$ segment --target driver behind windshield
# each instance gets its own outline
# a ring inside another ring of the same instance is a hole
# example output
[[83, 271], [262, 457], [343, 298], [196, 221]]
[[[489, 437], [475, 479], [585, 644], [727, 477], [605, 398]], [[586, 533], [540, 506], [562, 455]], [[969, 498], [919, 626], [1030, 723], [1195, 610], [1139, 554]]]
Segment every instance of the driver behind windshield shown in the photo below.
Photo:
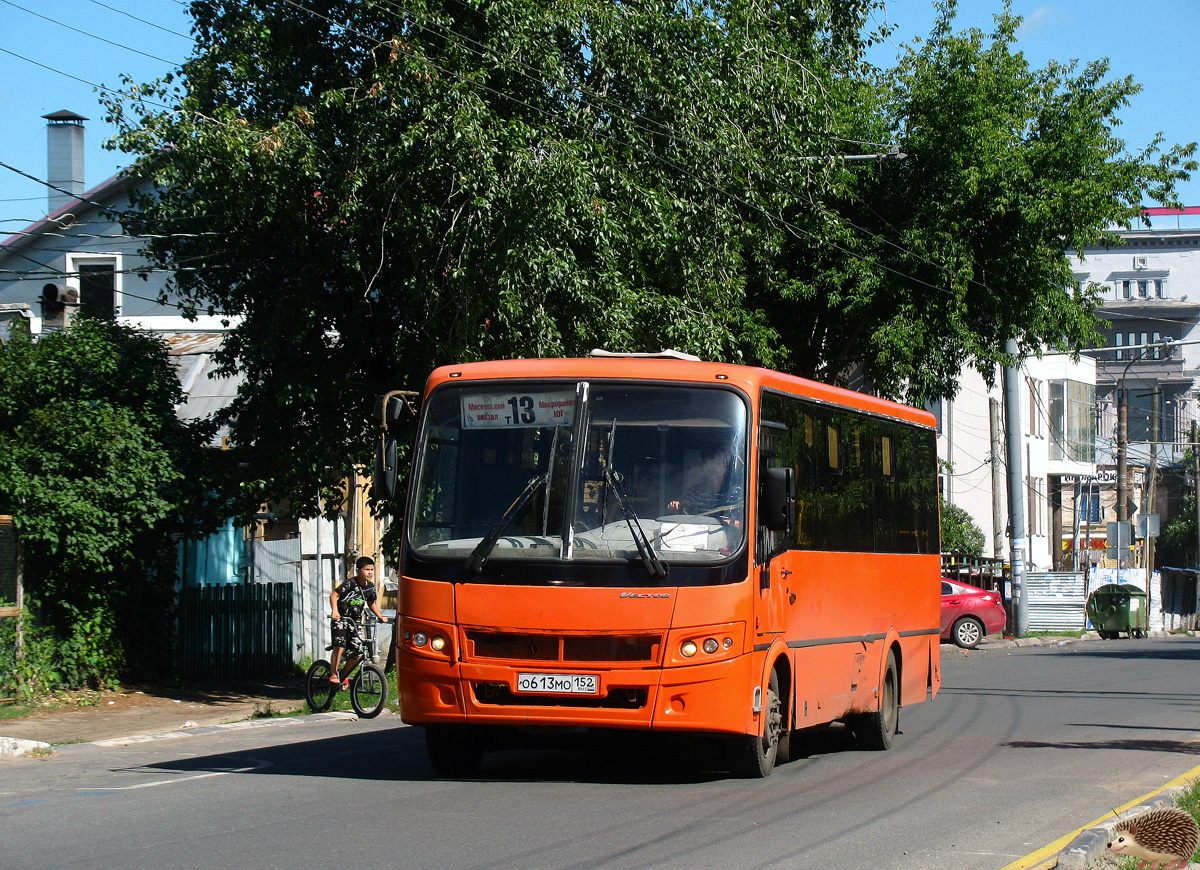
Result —
[[708, 451], [701, 462], [686, 475], [683, 490], [679, 497], [667, 503], [668, 510], [694, 515], [711, 516], [740, 528], [742, 516], [743, 487], [737, 458], [721, 451]]

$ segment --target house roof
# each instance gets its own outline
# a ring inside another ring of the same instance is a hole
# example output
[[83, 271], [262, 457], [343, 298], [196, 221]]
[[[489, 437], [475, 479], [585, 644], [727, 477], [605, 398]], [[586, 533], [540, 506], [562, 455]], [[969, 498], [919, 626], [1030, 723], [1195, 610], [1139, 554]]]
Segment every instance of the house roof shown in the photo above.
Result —
[[122, 172], [109, 178], [76, 198], [69, 201], [50, 214], [11, 235], [0, 244], [0, 257], [10, 251], [15, 251], [70, 222], [69, 218], [97, 209], [109, 207], [105, 201], [140, 180], [138, 176]]
[[227, 407], [234, 398], [243, 379], [240, 374], [232, 377], [218, 376], [214, 356], [226, 334], [221, 332], [196, 331], [160, 333], [168, 347], [168, 352], [178, 374], [185, 398], [176, 408], [177, 417], [184, 420], [193, 420], [207, 417]]

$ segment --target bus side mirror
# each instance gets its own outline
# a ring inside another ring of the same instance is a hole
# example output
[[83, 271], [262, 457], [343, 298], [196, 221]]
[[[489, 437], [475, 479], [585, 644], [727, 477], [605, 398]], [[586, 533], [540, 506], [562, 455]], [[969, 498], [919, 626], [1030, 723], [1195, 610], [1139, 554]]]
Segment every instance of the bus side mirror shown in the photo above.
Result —
[[395, 390], [377, 397], [374, 408], [374, 417], [380, 424], [380, 439], [376, 452], [372, 491], [373, 498], [378, 501], [388, 501], [394, 497], [397, 483], [397, 442], [395, 436], [399, 430], [399, 422], [403, 414], [407, 412], [415, 417], [417, 412], [411, 401], [420, 397], [416, 392]]
[[761, 479], [759, 505], [759, 524], [770, 531], [786, 531], [794, 526], [796, 511], [794, 473], [791, 467], [774, 467], [766, 469]]
[[394, 497], [397, 479], [397, 444], [395, 438], [385, 435], [381, 439], [376, 452], [374, 476], [372, 482], [372, 493], [375, 500], [380, 501], [389, 501]]

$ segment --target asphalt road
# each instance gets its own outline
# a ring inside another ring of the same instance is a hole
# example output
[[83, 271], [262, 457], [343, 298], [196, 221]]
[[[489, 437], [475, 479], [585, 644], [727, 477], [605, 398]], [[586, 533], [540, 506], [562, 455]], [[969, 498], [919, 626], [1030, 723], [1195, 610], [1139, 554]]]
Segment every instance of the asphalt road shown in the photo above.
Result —
[[66, 746], [52, 758], [26, 758], [0, 763], [0, 866], [7, 868], [344, 868], [609, 868], [945, 868], [995, 870], [1200, 764], [1200, 638], [1152, 638], [961, 654], [943, 646], [944, 689], [936, 701], [901, 711], [901, 735], [888, 753], [859, 752], [835, 730], [809, 736], [795, 748], [804, 754], [763, 781], [735, 780], [704, 766], [705, 746], [580, 739], [557, 749], [529, 749], [488, 755], [478, 780], [437, 780], [425, 760], [422, 733], [386, 717], [372, 722], [308, 720], [115, 747]]

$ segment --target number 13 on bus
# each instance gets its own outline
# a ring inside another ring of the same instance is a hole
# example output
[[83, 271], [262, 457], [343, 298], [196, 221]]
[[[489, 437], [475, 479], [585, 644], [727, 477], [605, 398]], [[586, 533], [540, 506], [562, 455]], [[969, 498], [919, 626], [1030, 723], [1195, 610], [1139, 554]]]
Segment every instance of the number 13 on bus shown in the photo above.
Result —
[[[424, 389], [405, 507], [396, 645], [401, 714], [406, 723], [423, 726], [431, 764], [442, 775], [472, 775], [508, 727], [623, 729], [708, 735], [721, 764], [740, 776], [763, 777], [788, 760], [793, 732], [840, 720], [864, 749], [888, 749], [898, 732], [899, 708], [933, 698], [939, 689], [940, 571], [934, 418], [924, 411], [767, 370], [706, 362], [674, 353], [623, 356], [598, 352], [587, 358], [498, 361], [438, 368]], [[397, 497], [395, 458], [401, 393], [380, 397], [383, 433], [376, 471], [377, 496]]]

